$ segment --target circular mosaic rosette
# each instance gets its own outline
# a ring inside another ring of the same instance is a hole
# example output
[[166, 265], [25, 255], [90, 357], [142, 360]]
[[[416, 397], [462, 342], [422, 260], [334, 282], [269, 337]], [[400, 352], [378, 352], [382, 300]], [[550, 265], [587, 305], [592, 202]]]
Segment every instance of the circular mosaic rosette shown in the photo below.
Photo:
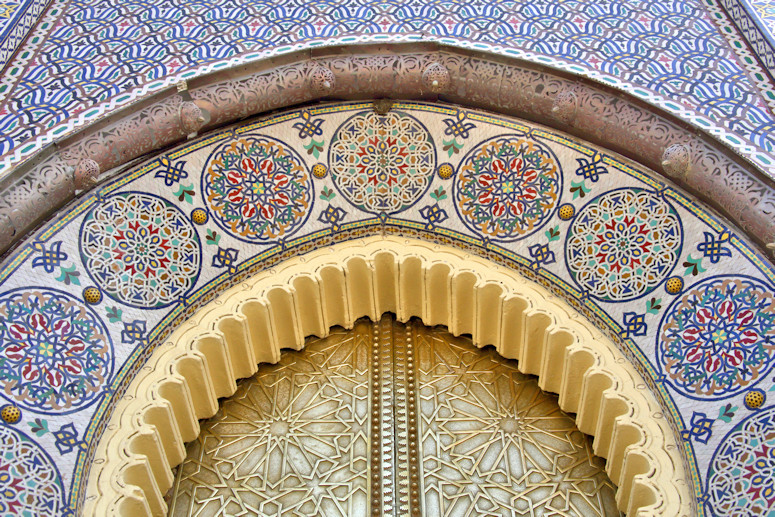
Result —
[[308, 217], [313, 205], [312, 181], [306, 166], [300, 156], [287, 145], [277, 140], [263, 136], [247, 136], [221, 146], [212, 153], [205, 167], [202, 177], [202, 190], [207, 207], [220, 227], [240, 240], [256, 243], [266, 243], [289, 236], [299, 229]]
[[93, 310], [69, 294], [48, 288], [21, 288], [0, 295], [0, 384], [3, 396], [22, 407], [35, 411], [62, 414], [79, 410], [93, 402], [107, 385], [113, 368], [113, 353], [112, 344], [106, 327]]
[[547, 147], [529, 137], [516, 135], [507, 135], [497, 137], [480, 144], [467, 154], [459, 166], [454, 186], [455, 205], [462, 219], [470, 229], [492, 240], [505, 241], [514, 241], [530, 235], [548, 221], [558, 204], [562, 187], [562, 172], [556, 157]]
[[435, 146], [427, 129], [416, 119], [401, 112], [392, 111], [383, 116], [370, 111], [354, 115], [339, 127], [331, 141], [329, 152], [329, 163], [333, 180], [337, 188], [347, 200], [361, 210], [372, 213], [392, 214], [402, 211], [414, 204], [426, 191], [431, 183], [436, 166]]
[[771, 515], [772, 510], [775, 506], [775, 486], [772, 481], [775, 477], [775, 409], [772, 408], [755, 414], [737, 425], [722, 441], [715, 453], [710, 465], [707, 478], [708, 503], [712, 514], [733, 517], [743, 517]]
[[50, 457], [34, 442], [24, 434], [7, 426], [0, 426], [0, 515], [51, 516], [61, 515], [64, 508], [63, 498], [64, 494], [60, 476]]
[[186, 215], [171, 203], [159, 197], [140, 193], [123, 193], [106, 198], [87, 215], [82, 225], [80, 239], [80, 252], [87, 271], [95, 283], [111, 298], [131, 306], [146, 308], [160, 308], [177, 301], [193, 287], [198, 277], [201, 264], [201, 247], [197, 233]]
[[669, 275], [681, 254], [682, 242], [682, 226], [678, 215], [671, 205], [655, 193], [637, 188], [627, 188], [608, 192], [595, 198], [580, 210], [568, 232], [565, 251], [568, 270], [577, 284], [591, 296], [604, 301], [617, 302], [635, 299], [653, 290]]
[[658, 366], [664, 371], [669, 384], [682, 393], [693, 398], [724, 398], [739, 393], [760, 380], [770, 371], [775, 355], [775, 297], [770, 289], [755, 278], [740, 277], [718, 277], [705, 280], [693, 286], [671, 304], [661, 322], [658, 336], [657, 351]]

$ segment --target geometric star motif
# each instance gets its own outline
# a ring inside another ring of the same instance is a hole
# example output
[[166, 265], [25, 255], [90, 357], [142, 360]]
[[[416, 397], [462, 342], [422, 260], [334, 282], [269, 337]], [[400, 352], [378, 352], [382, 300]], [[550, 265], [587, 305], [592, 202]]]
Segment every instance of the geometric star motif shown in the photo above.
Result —
[[[403, 325], [383, 316], [381, 324], [359, 319], [354, 330], [335, 329], [327, 339], [309, 338], [305, 350], [284, 352], [276, 365], [262, 365], [254, 377], [242, 381], [235, 395], [223, 403], [217, 415], [204, 423], [198, 440], [188, 445], [188, 456], [177, 471], [169, 515], [322, 515], [329, 516], [420, 515], [468, 516], [481, 515], [620, 515], [615, 504], [615, 487], [604, 472], [604, 461], [594, 456], [590, 439], [577, 429], [572, 418], [560, 410], [556, 396], [542, 392], [534, 378], [517, 371], [515, 362], [500, 357], [494, 349], [476, 349], [468, 339], [413, 323]], [[422, 501], [403, 498], [402, 480], [408, 480]], [[384, 464], [395, 465], [394, 475], [384, 476]], [[415, 432], [406, 422], [417, 422]]]
[[197, 441], [188, 445], [188, 456], [177, 472], [170, 515], [315, 515], [338, 516], [364, 515], [368, 508], [368, 389], [369, 373], [367, 367], [369, 336], [367, 327], [358, 331], [334, 331], [328, 338], [311, 343], [301, 352], [286, 351], [276, 365], [262, 365], [257, 375], [241, 382], [237, 392], [224, 403], [217, 414], [204, 425]]
[[419, 433], [422, 438], [422, 477], [424, 484], [424, 509], [428, 515], [513, 515], [515, 510], [517, 515], [619, 515], [614, 499], [615, 487], [605, 474], [603, 461], [593, 455], [590, 439], [577, 429], [574, 420], [559, 408], [556, 396], [543, 392], [538, 386], [535, 378], [518, 372], [514, 361], [502, 358], [494, 349], [478, 350], [466, 339], [458, 338], [436, 329], [421, 328], [416, 330], [415, 347], [418, 358], [417, 389], [421, 416]]

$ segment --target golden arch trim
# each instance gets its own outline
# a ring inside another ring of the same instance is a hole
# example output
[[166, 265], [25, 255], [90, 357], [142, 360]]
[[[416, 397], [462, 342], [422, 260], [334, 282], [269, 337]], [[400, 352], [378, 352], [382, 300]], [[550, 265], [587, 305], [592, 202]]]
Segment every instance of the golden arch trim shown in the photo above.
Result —
[[494, 345], [501, 355], [519, 360], [520, 371], [537, 375], [540, 387], [559, 394], [560, 408], [575, 414], [579, 430], [594, 436], [594, 452], [607, 460], [606, 471], [617, 487], [617, 505], [629, 515], [693, 515], [694, 503], [675, 437], [666, 419], [658, 417], [660, 406], [639, 375], [614, 344], [568, 306], [543, 288], [507, 269], [451, 248], [395, 237], [374, 237], [321, 249], [292, 259], [222, 293], [174, 332], [165, 345], [159, 347], [132, 382], [110, 418], [107, 430], [100, 440], [88, 479], [85, 515], [163, 515], [166, 511], [163, 495], [173, 483], [171, 469], [185, 458], [185, 442], [195, 439], [199, 432], [198, 420], [215, 415], [219, 398], [234, 394], [237, 379], [252, 375], [260, 362], [277, 362], [282, 348], [302, 349], [306, 335], [326, 336], [331, 326], [350, 328], [363, 315], [376, 320], [383, 312], [394, 312], [401, 322], [417, 316], [427, 325], [445, 324], [453, 334], [470, 334], [476, 346]]

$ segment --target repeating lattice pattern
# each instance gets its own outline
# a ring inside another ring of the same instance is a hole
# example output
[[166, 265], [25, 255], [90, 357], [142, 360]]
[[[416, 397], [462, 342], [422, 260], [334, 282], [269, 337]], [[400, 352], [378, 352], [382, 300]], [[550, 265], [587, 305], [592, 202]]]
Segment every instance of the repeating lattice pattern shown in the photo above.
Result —
[[368, 514], [369, 396], [369, 371], [370, 325], [362, 325], [353, 332], [337, 331], [327, 339], [312, 341], [302, 353], [286, 352], [277, 365], [266, 365], [252, 378], [243, 382], [239, 389], [204, 427], [197, 441], [189, 445], [187, 459], [178, 469], [170, 515], [237, 515], [243, 512], [256, 515], [319, 515], [344, 517]]
[[87, 271], [104, 292], [116, 300], [133, 306], [154, 308], [164, 306], [176, 301], [193, 286], [199, 273], [201, 249], [198, 236], [191, 223], [181, 211], [168, 201], [148, 194], [128, 193], [110, 197], [93, 209], [85, 219], [80, 239], [80, 251]]
[[3, 396], [22, 407], [41, 412], [64, 413], [79, 410], [95, 401], [109, 383], [113, 365], [112, 343], [104, 323], [92, 310], [70, 295], [55, 289], [43, 288], [34, 289], [30, 288], [4, 293], [0, 299], [0, 384], [3, 388]]
[[303, 352], [285, 352], [277, 365], [263, 365], [255, 376], [243, 382], [236, 394], [224, 402], [217, 415], [205, 423], [197, 441], [189, 445], [187, 458], [177, 471], [170, 514], [176, 516], [233, 514], [351, 516], [384, 515], [511, 516], [515, 510], [525, 515], [600, 516], [620, 515], [615, 505], [615, 487], [604, 472], [604, 460], [594, 457], [590, 441], [560, 409], [555, 396], [542, 392], [534, 378], [520, 373], [513, 362], [501, 357], [493, 350], [477, 350], [468, 338], [456, 338], [441, 328], [397, 324], [385, 315], [379, 324], [360, 320], [352, 331], [337, 329], [325, 339], [309, 339]]
[[509, 48], [575, 63], [576, 68], [598, 72], [652, 91], [687, 108], [692, 109], [767, 150], [775, 149], [773, 118], [732, 51], [698, 0], [578, 1], [574, 2], [469, 0], [389, 2], [370, 0], [307, 3], [297, 0], [285, 2], [217, 0], [155, 2], [146, 0], [120, 2], [76, 0], [68, 2], [55, 3], [62, 13], [46, 30], [38, 31], [41, 43], [21, 74], [10, 80], [0, 111], [0, 154], [4, 155], [33, 138], [107, 100], [142, 87], [158, 79], [175, 76], [207, 64], [237, 56], [319, 40], [335, 41], [345, 36], [387, 34], [416, 35], [426, 39], [442, 38]]
[[213, 152], [202, 176], [202, 190], [209, 209], [221, 227], [241, 239], [260, 242], [275, 240], [292, 234], [306, 220], [314, 200], [311, 190], [312, 182], [308, 171], [302, 159], [285, 143], [268, 137], [244, 137]]
[[40, 446], [21, 433], [4, 425], [0, 427], [0, 500], [0, 513], [7, 515], [60, 515], [64, 508], [63, 491], [60, 478], [56, 468]]
[[575, 281], [591, 295], [607, 301], [621, 301], [636, 298], [651, 291], [667, 277], [680, 256], [683, 237], [680, 219], [671, 205], [657, 194], [639, 189], [624, 189], [611, 191], [593, 200], [580, 210], [569, 232], [565, 250], [569, 269]]
[[731, 517], [745, 517], [753, 515], [770, 515], [775, 504], [775, 487], [771, 484], [775, 476], [775, 410], [771, 408], [751, 417], [737, 426], [723, 441], [717, 450], [708, 473], [708, 504], [715, 515], [723, 515]]
[[775, 296], [767, 286], [755, 279], [742, 277], [720, 277], [706, 280], [697, 284], [673, 302], [662, 322], [658, 345], [659, 363], [666, 371], [670, 383], [686, 395], [696, 397], [719, 397], [741, 392], [747, 387], [760, 381], [770, 371], [775, 355]]
[[514, 135], [495, 138], [474, 148], [459, 167], [455, 184], [456, 207], [464, 221], [475, 231], [495, 240], [511, 241], [529, 235], [542, 226], [551, 216], [558, 203], [562, 187], [562, 172], [557, 160], [546, 147], [532, 139]]

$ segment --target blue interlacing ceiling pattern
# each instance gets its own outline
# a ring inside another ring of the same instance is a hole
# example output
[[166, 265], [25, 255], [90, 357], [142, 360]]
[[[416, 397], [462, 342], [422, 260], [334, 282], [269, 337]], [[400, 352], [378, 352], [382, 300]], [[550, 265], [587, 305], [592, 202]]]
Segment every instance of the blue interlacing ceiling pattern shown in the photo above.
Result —
[[638, 86], [655, 103], [673, 101], [667, 108], [696, 123], [697, 115], [716, 125], [771, 153], [775, 148], [773, 116], [732, 49], [712, 21], [704, 6], [697, 0], [608, 1], [586, 0], [564, 2], [455, 0], [433, 1], [270, 1], [209, 0], [189, 2], [57, 0], [0, 84], [0, 154], [5, 158], [0, 170], [28, 156], [42, 145], [120, 105], [182, 77], [198, 74], [209, 65], [243, 56], [246, 60], [309, 45], [373, 40], [378, 35], [391, 34], [393, 39], [432, 40], [535, 58], [585, 74], [624, 87]]
[[775, 33], [775, 4], [770, 0], [749, 0], [751, 11], [760, 21], [762, 26], [768, 31], [771, 38]]
[[[738, 0], [743, 8], [749, 13], [761, 36], [758, 39], [755, 32], [751, 30], [745, 31], [745, 27], [740, 27], [745, 32], [750, 32], [751, 36], [745, 35], [753, 47], [761, 57], [764, 65], [768, 67], [771, 74], [775, 74], [775, 3], [771, 0]], [[760, 43], [757, 39], [763, 40]]]
[[18, 14], [23, 8], [22, 2], [16, 1], [5, 1], [0, 4], [0, 40], [1, 40], [6, 31], [13, 23]]
[[[775, 72], [775, 3], [770, 0], [717, 0], [736, 27], [736, 31], [744, 38], [747, 44], [756, 55], [760, 63], [769, 74], [769, 84]], [[731, 38], [731, 43], [737, 47], [740, 43]], [[715, 0], [704, 0], [709, 3]], [[726, 26], [721, 28], [726, 31]], [[743, 55], [744, 61], [748, 60]]]
[[0, 0], [0, 71], [2, 69], [22, 42], [27, 33], [34, 27], [35, 23], [44, 10], [48, 0]]
[[[758, 515], [763, 507], [775, 505], [775, 407], [772, 403], [775, 360], [775, 270], [735, 231], [679, 191], [620, 158], [550, 131], [478, 112], [416, 103], [397, 104], [385, 115], [376, 115], [368, 103], [335, 105], [279, 114], [266, 120], [196, 140], [138, 166], [87, 195], [20, 245], [0, 267], [0, 385], [2, 445], [27, 451], [23, 457], [0, 454], [0, 468], [12, 473], [0, 480], [0, 507], [53, 514], [75, 511], [101, 427], [136, 370], [177, 324], [231, 285], [283, 259], [326, 244], [386, 232], [457, 246], [495, 261], [547, 286], [613, 337], [648, 382], [679, 435], [701, 508], [725, 515]], [[38, 479], [24, 483], [24, 460], [40, 464]]]

